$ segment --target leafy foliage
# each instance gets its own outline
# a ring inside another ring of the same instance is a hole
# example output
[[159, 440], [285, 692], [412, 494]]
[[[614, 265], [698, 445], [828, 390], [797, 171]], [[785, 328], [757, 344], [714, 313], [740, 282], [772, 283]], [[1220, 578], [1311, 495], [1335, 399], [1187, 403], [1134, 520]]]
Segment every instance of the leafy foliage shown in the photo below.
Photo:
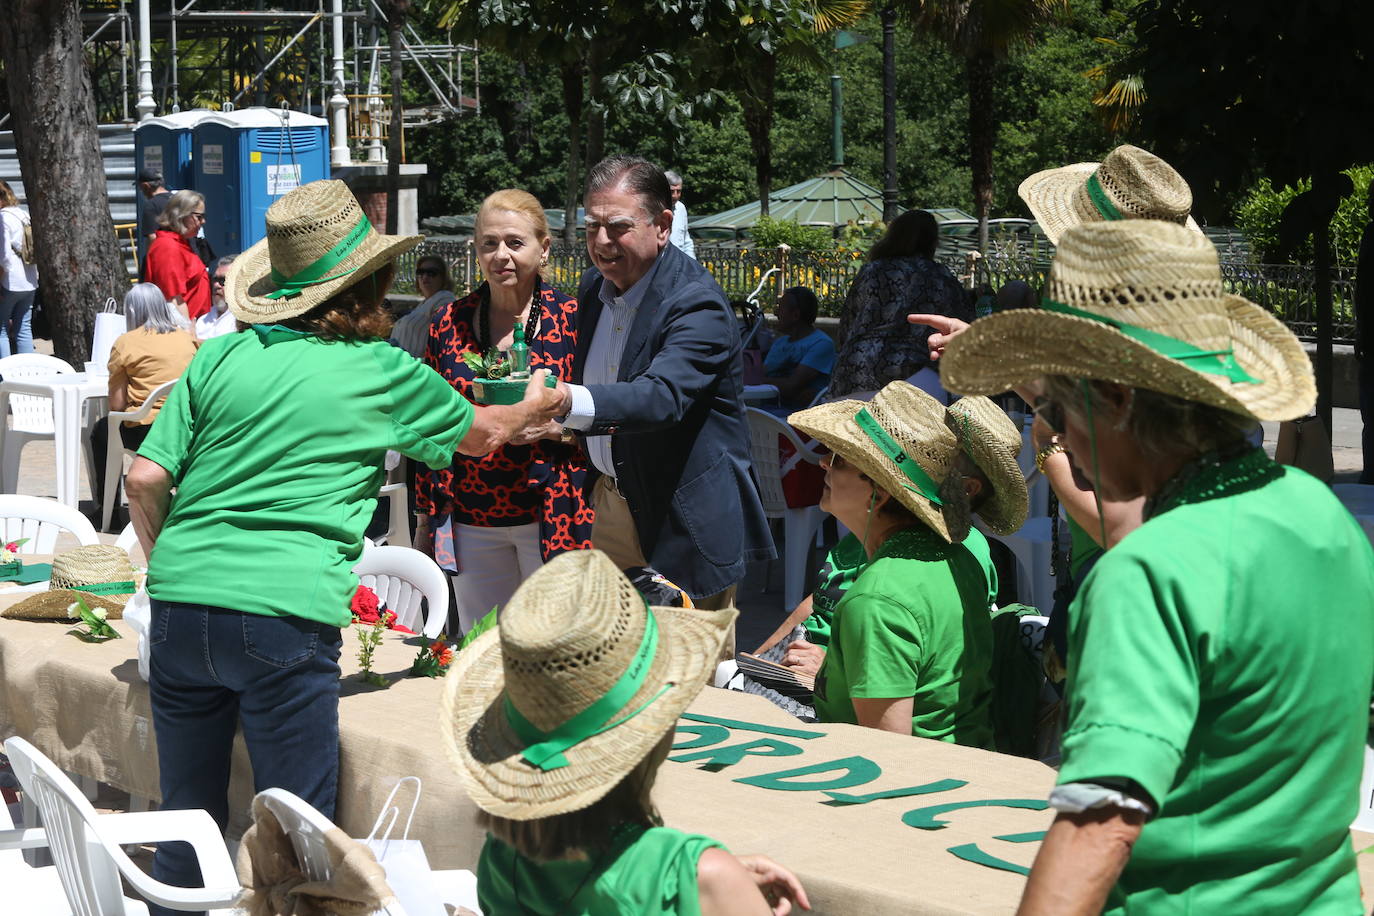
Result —
[[[1276, 189], [1270, 179], [1262, 178], [1251, 188], [1235, 211], [1236, 224], [1246, 234], [1255, 250], [1267, 261], [1278, 261], [1284, 259], [1279, 231], [1285, 207], [1300, 193], [1310, 190], [1311, 180], [1299, 181], [1296, 186], [1283, 186]], [[1354, 185], [1354, 192], [1342, 198], [1330, 223], [1330, 232], [1334, 263], [1355, 264], [1363, 232], [1371, 217], [1367, 203], [1368, 190], [1374, 175], [1374, 164], [1346, 170]], [[1287, 256], [1294, 263], [1310, 263], [1313, 257], [1312, 245], [1309, 239]]]
[[763, 248], [775, 248], [784, 244], [795, 250], [802, 251], [816, 251], [829, 249], [834, 247], [832, 232], [827, 227], [813, 226], [804, 226], [793, 220], [782, 220], [762, 215], [754, 224], [752, 231], [754, 245]]

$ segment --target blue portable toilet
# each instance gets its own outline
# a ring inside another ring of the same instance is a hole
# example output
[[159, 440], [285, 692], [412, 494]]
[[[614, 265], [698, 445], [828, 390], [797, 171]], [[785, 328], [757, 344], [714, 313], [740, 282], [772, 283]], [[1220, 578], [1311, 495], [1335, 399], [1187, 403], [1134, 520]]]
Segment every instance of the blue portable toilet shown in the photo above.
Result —
[[[194, 127], [208, 116], [217, 113], [207, 109], [194, 109], [145, 120], [134, 126], [136, 173], [147, 168], [161, 173], [168, 190], [195, 189], [192, 162]], [[146, 252], [146, 238], [139, 232], [138, 245], [140, 264]], [[141, 196], [136, 199], [136, 212], [141, 213]]]
[[216, 252], [222, 255], [242, 252], [265, 236], [265, 212], [278, 197], [306, 183], [331, 177], [328, 122], [321, 118], [287, 110], [256, 107], [213, 114], [199, 122], [193, 130], [194, 188], [206, 197], [205, 237]]

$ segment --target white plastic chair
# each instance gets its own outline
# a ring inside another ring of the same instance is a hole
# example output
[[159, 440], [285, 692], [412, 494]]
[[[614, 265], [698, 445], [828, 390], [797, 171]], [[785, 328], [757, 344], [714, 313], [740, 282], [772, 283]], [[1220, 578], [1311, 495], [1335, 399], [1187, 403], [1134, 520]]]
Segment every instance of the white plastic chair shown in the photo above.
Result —
[[[398, 624], [420, 632], [429, 639], [435, 638], [443, 631], [447, 617], [449, 586], [447, 576], [434, 561], [419, 551], [405, 546], [366, 546], [353, 571], [359, 578], [361, 584], [372, 589], [387, 608], [396, 613]], [[428, 613], [420, 630], [421, 598], [427, 602]]]
[[399, 481], [383, 484], [380, 490], [378, 498], [388, 500], [388, 530], [377, 539], [377, 543], [408, 548], [412, 546], [409, 526], [408, 493], [407, 486]]
[[81, 546], [100, 543], [97, 533], [85, 516], [75, 509], [53, 500], [40, 497], [14, 494], [0, 494], [0, 536], [5, 543], [28, 537], [28, 542], [19, 548], [20, 554], [53, 553], [59, 532], [65, 530], [75, 536]]
[[125, 455], [134, 456], [136, 451], [123, 446], [120, 431], [123, 421], [137, 421], [145, 419], [155, 407], [159, 406], [180, 379], [174, 379], [155, 388], [137, 409], [130, 411], [109, 411], [108, 419], [107, 451], [104, 472], [104, 491], [101, 530], [108, 532], [116, 498], [122, 485], [124, 472], [123, 463]]
[[[21, 453], [25, 445], [31, 441], [56, 438], [52, 400], [46, 397], [12, 394], [8, 402], [13, 425], [5, 432], [3, 453], [0, 457], [0, 485], [7, 494], [17, 492]], [[58, 358], [44, 354], [29, 353], [14, 355], [0, 359], [0, 379], [48, 377], [77, 372], [70, 364]], [[95, 480], [95, 464], [88, 435], [82, 441], [89, 479]]]
[[114, 545], [131, 554], [138, 544], [138, 540], [136, 531], [132, 522], [129, 522], [121, 532]]
[[39, 828], [20, 829], [15, 827], [10, 815], [9, 806], [0, 799], [0, 886], [8, 909], [35, 916], [70, 916], [71, 911], [56, 868], [52, 866], [33, 868], [24, 861], [22, 850], [47, 849], [47, 832]]
[[[323, 836], [337, 826], [308, 803], [288, 791], [278, 788], [268, 788], [257, 795], [275, 817], [291, 841], [302, 873], [311, 881], [328, 881], [332, 872]], [[406, 916], [404, 908], [397, 902], [378, 912], [391, 916]]]
[[[819, 506], [788, 508], [782, 486], [782, 477], [801, 461], [818, 465], [821, 454], [802, 442], [795, 431], [785, 422], [763, 410], [746, 408], [750, 432], [752, 461], [765, 516], [771, 519], [782, 519], [784, 531], [784, 605], [789, 611], [802, 601], [806, 570], [808, 545], [825, 518]], [[796, 450], [786, 467], [781, 464], [778, 440], [779, 435], [786, 437]]]
[[[234, 867], [217, 825], [206, 811], [196, 810], [98, 815], [79, 789], [53, 763], [27, 741], [16, 736], [6, 741], [4, 747], [26, 796], [33, 800], [40, 814], [55, 866], [72, 912], [86, 916], [147, 916], [147, 906], [122, 895], [121, 876], [141, 897], [165, 907], [183, 911], [228, 910], [242, 893]], [[206, 886], [198, 888], [175, 888], [153, 879], [134, 864], [123, 851], [122, 844], [183, 841], [193, 847]]]

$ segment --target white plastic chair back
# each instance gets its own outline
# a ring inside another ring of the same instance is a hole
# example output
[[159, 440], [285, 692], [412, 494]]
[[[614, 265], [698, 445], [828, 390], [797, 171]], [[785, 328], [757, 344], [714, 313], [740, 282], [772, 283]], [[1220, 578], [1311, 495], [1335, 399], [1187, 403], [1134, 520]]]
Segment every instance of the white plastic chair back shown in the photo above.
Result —
[[[51, 398], [14, 394], [9, 397], [10, 410], [14, 421], [12, 428], [16, 431], [52, 435], [55, 430]], [[70, 364], [58, 358], [44, 354], [29, 353], [14, 355], [0, 359], [0, 379], [15, 379], [53, 376], [72, 373], [76, 371]]]
[[101, 543], [94, 528], [78, 510], [53, 500], [32, 496], [13, 494], [0, 494], [0, 539], [7, 543], [22, 538], [29, 538], [29, 542], [19, 547], [20, 554], [53, 553], [58, 535], [63, 530], [70, 532], [82, 546]]
[[[323, 837], [337, 826], [317, 810], [294, 794], [279, 788], [269, 788], [258, 794], [292, 842], [302, 872], [310, 881], [327, 881], [332, 873]], [[382, 910], [388, 916], [406, 916], [404, 909], [397, 902]]]
[[74, 912], [86, 916], [123, 916], [126, 912], [118, 871], [111, 856], [88, 831], [87, 822], [98, 816], [81, 791], [51, 762], [22, 738], [12, 738], [5, 742], [5, 749], [23, 789], [36, 806], [47, 834], [49, 848], [65, 892]]
[[121, 532], [116, 541], [115, 545], [132, 555], [133, 550], [138, 546], [138, 540], [136, 531], [132, 522], [129, 522]]
[[[435, 562], [416, 549], [396, 546], [366, 546], [353, 571], [359, 578], [361, 584], [372, 589], [387, 608], [396, 613], [398, 623], [433, 639], [443, 631], [447, 616], [449, 589], [448, 577]], [[421, 622], [421, 598], [428, 604], [428, 616]]]
[[[144, 899], [177, 910], [203, 910], [229, 907], [242, 893], [227, 849], [213, 819], [202, 810], [99, 815], [77, 786], [54, 763], [23, 738], [12, 737], [3, 745], [25, 794], [37, 806], [52, 857], [72, 911], [80, 916], [130, 916], [148, 913], [143, 903], [123, 897], [121, 877]], [[174, 888], [150, 877], [129, 859], [121, 843], [179, 841], [192, 844], [207, 887]]]
[[151, 392], [141, 405], [130, 411], [109, 411], [108, 418], [110, 433], [108, 440], [104, 473], [104, 493], [101, 526], [102, 530], [108, 530], [118, 492], [123, 476], [123, 462], [125, 454], [134, 455], [135, 451], [122, 446], [122, 440], [114, 431], [123, 421], [135, 421], [145, 419], [154, 408], [159, 406], [180, 379], [176, 378], [160, 385]]
[[781, 463], [778, 441], [778, 436], [785, 436], [796, 449], [795, 460], [818, 464], [821, 457], [811, 447], [803, 443], [795, 431], [787, 423], [767, 412], [756, 408], [745, 408], [750, 431], [751, 457], [766, 518], [783, 518], [788, 508], [782, 485], [782, 477], [792, 467], [784, 468]]

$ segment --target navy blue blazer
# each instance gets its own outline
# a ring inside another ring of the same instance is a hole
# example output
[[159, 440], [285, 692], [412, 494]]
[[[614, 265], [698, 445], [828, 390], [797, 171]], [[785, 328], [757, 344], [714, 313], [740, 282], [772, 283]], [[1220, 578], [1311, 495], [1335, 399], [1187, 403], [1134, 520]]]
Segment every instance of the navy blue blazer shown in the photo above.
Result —
[[[669, 244], [660, 254], [656, 270], [631, 326], [615, 384], [588, 385], [597, 413], [589, 434], [610, 434], [618, 488], [628, 501], [643, 552], [649, 563], [694, 598], [710, 596], [743, 579], [746, 561], [773, 558], [774, 548], [752, 473], [748, 429], [742, 398], [741, 344], [737, 321], [719, 284], [694, 260]], [[578, 333], [572, 380], [581, 385], [589, 346], [603, 309], [600, 271], [591, 267], [582, 277], [578, 293]]]

